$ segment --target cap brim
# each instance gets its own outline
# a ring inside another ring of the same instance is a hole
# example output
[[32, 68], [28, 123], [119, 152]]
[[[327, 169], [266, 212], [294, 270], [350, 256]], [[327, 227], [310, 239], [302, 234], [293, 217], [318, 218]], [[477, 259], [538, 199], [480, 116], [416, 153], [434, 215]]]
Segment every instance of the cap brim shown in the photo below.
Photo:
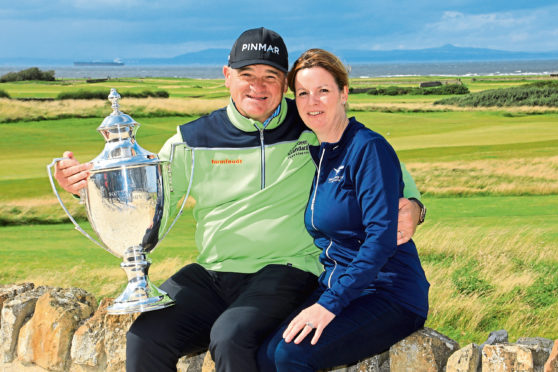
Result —
[[262, 64], [268, 65], [278, 69], [279, 70], [285, 73], [289, 70], [279, 64], [272, 61], [259, 59], [253, 59], [251, 60], [245, 60], [234, 62], [229, 64], [229, 66], [236, 69], [237, 68], [241, 68], [249, 65]]

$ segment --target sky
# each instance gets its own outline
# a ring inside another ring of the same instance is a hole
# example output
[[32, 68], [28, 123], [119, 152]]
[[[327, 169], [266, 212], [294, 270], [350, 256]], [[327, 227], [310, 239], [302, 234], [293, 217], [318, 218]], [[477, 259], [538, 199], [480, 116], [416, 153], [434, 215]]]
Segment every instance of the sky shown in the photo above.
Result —
[[382, 50], [431, 48], [449, 44], [457, 46], [531, 52], [558, 51], [558, 1], [538, 0], [446, 0], [442, 1], [420, 0], [306, 0], [261, 1], [247, 0], [225, 1], [219, 0], [0, 0], [0, 58], [66, 58], [83, 59], [170, 58], [181, 54], [213, 48], [230, 48], [239, 34], [246, 29], [263, 26], [276, 31], [282, 35], [289, 49], [301, 51], [315, 46], [333, 51], [343, 49]]

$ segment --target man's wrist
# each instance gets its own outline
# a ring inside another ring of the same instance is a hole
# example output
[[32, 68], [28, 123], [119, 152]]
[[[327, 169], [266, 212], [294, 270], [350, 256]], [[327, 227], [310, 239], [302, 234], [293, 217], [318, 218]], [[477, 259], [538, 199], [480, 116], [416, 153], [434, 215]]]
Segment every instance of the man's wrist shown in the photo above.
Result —
[[419, 218], [417, 225], [419, 225], [423, 223], [425, 219], [426, 215], [426, 208], [421, 201], [416, 198], [409, 198], [410, 201], [414, 202], [418, 205], [420, 209]]

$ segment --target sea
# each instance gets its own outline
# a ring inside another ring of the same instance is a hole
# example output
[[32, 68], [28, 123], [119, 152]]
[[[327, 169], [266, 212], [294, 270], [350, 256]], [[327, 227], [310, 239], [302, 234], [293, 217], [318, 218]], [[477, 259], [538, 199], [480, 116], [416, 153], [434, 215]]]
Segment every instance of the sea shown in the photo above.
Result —
[[[419, 62], [397, 63], [374, 63], [349, 65], [350, 77], [354, 78], [363, 77], [448, 76], [466, 77], [483, 76], [540, 76], [552, 74], [558, 74], [558, 60], [521, 60], [509, 61], [501, 60], [499, 61], [470, 61], [448, 62]], [[110, 66], [69, 66], [37, 66], [42, 70], [55, 70], [55, 78], [80, 78], [95, 79], [135, 77], [133, 78], [162, 77], [208, 79], [222, 78], [222, 66], [187, 66], [165, 65], [150, 66], [136, 65]], [[10, 72], [16, 72], [32, 66], [0, 66], [0, 75]]]

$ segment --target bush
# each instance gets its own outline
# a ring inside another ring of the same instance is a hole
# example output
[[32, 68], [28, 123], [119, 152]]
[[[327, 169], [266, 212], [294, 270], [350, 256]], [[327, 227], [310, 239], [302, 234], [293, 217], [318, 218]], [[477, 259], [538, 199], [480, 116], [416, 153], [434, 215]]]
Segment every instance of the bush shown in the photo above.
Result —
[[389, 95], [393, 96], [398, 95], [443, 95], [466, 94], [470, 92], [467, 87], [461, 84], [449, 84], [435, 87], [421, 88], [401, 87], [395, 86], [391, 86], [384, 88], [370, 88], [366, 93], [370, 95]]
[[32, 80], [49, 81], [55, 81], [55, 73], [53, 70], [43, 71], [36, 67], [33, 67], [28, 69], [22, 70], [18, 72], [10, 72], [0, 77], [0, 82], [26, 81]]
[[105, 91], [97, 91], [81, 90], [77, 90], [79, 91], [74, 91], [62, 92], [57, 95], [56, 99], [62, 100], [69, 99], [100, 99], [107, 100], [109, 93]]
[[3, 90], [0, 90], [0, 98], [10, 98], [9, 94]]
[[454, 97], [448, 98], [434, 102], [434, 104], [444, 104], [455, 105], [463, 107], [469, 106], [476, 107], [487, 107], [494, 106], [498, 107], [511, 106], [547, 106], [558, 107], [558, 81], [542, 81], [531, 83], [516, 87], [501, 89], [488, 90], [462, 97]]
[[[69, 99], [100, 99], [107, 100], [108, 98], [109, 92], [105, 91], [99, 91], [80, 90], [74, 91], [62, 92], [58, 94], [56, 98], [60, 100]], [[153, 91], [145, 90], [141, 92], [124, 92], [120, 93], [121, 97], [130, 98], [146, 98], [150, 97], [161, 98], [168, 98], [170, 94], [166, 91], [162, 90]]]

